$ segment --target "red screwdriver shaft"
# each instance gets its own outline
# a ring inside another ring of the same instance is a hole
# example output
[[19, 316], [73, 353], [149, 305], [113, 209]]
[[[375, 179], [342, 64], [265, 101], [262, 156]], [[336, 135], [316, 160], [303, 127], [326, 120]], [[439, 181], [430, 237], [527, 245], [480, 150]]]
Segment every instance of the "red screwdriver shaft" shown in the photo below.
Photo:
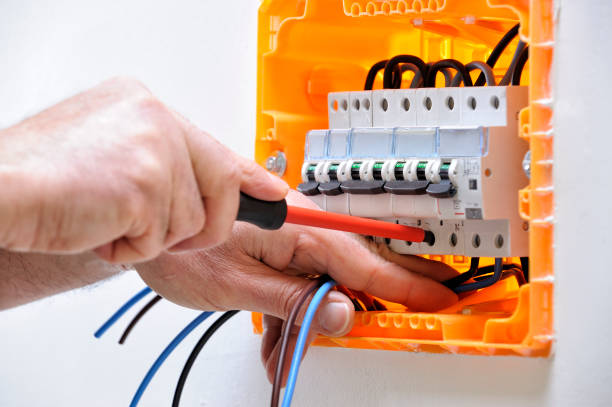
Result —
[[290, 223], [329, 229], [339, 230], [366, 235], [382, 237], [414, 242], [422, 242], [433, 236], [431, 233], [419, 228], [392, 223], [340, 214], [298, 207], [288, 205], [287, 210], [286, 223]]

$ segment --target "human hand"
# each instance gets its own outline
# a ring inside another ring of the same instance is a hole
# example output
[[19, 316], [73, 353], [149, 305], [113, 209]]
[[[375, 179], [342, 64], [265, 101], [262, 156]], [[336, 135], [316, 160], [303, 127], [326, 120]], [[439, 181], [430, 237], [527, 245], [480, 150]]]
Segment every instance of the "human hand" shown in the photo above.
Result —
[[92, 249], [105, 260], [116, 263], [141, 261], [153, 258], [166, 249], [178, 250], [209, 247], [220, 243], [229, 237], [239, 207], [239, 190], [261, 200], [281, 200], [287, 194], [288, 186], [252, 161], [240, 157], [154, 98], [146, 88], [134, 80], [114, 79], [64, 101], [0, 133], [0, 183], [3, 189], [0, 195], [0, 247], [10, 250], [53, 253], [74, 253]]
[[[262, 344], [262, 358], [271, 381], [279, 355], [282, 321], [286, 319], [302, 291], [310, 282], [303, 275], [328, 274], [337, 282], [352, 289], [363, 291], [387, 300], [403, 304], [413, 310], [431, 311], [447, 307], [457, 301], [456, 294], [437, 282], [456, 276], [457, 272], [445, 264], [413, 256], [404, 256], [390, 252], [385, 246], [365, 245], [365, 238], [360, 242], [355, 236], [347, 233], [286, 224], [279, 231], [262, 231], [251, 225], [238, 222], [230, 239], [223, 245], [202, 251], [177, 255], [165, 254], [150, 262], [136, 265], [136, 269], [147, 284], [165, 298], [181, 305], [197, 309], [214, 310], [242, 309], [264, 313], [264, 332]], [[340, 292], [332, 291], [324, 299], [313, 322], [310, 339], [318, 332], [331, 336], [342, 336], [349, 332], [353, 324], [354, 309], [350, 300]], [[315, 208], [314, 204], [296, 192], [290, 191], [287, 199], [290, 204]], [[293, 347], [298, 333], [293, 331], [289, 350]]]

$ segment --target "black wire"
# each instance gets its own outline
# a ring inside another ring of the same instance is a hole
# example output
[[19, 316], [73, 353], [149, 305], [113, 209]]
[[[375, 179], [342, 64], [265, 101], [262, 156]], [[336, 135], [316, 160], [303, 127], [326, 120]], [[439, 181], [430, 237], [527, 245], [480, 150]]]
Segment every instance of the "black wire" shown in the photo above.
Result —
[[502, 276], [503, 272], [503, 258], [495, 258], [494, 271], [493, 275], [484, 280], [466, 284], [461, 285], [454, 288], [453, 287], [453, 291], [458, 294], [464, 292], [476, 290], [488, 287], [494, 284], [499, 281]]
[[239, 312], [240, 311], [235, 310], [231, 311], [227, 311], [212, 324], [205, 332], [193, 349], [186, 362], [181, 373], [175, 389], [172, 405], [173, 407], [177, 407], [179, 406], [182, 393], [186, 380], [195, 361], [206, 343], [212, 336], [222, 325]]
[[382, 60], [372, 65], [372, 66], [368, 72], [365, 83], [364, 88], [364, 90], [372, 90], [375, 79], [379, 71], [384, 68], [388, 60]]
[[[425, 78], [427, 73], [427, 66], [423, 60], [413, 55], [397, 55], [390, 59], [387, 63], [384, 69], [383, 86], [385, 89], [389, 89], [398, 88], [401, 84], [401, 79], [398, 81], [394, 78], [398, 77], [394, 73], [398, 65], [404, 63], [411, 63], [417, 66], [420, 71], [421, 71], [421, 75]], [[397, 83], [399, 82], [399, 86]]]
[[[414, 64], [410, 63], [405, 63], [400, 66], [400, 70], [402, 74], [402, 77], [404, 72], [409, 71], [413, 72], [414, 75], [410, 85], [410, 88], [414, 88], [419, 87], [420, 83], [421, 83], [423, 78], [422, 77], [420, 69]], [[401, 80], [400, 82], [400, 86], [399, 86], [401, 89]]]
[[[506, 48], [510, 43], [518, 34], [520, 24], [516, 24], [506, 33], [494, 48], [492, 52], [486, 62], [489, 66], [493, 69], [496, 63]], [[485, 78], [483, 74], [481, 74], [473, 85], [478, 86], [482, 86], [485, 82]]]
[[128, 336], [132, 330], [135, 326], [146, 313], [158, 302], [163, 298], [157, 295], [147, 303], [143, 307], [134, 317], [130, 322], [124, 331], [120, 338], [118, 342], [120, 344], [124, 344]]
[[[475, 277], [493, 273], [494, 271], [494, 265], [490, 265], [488, 266], [484, 266], [479, 268], [477, 272], [474, 276]], [[521, 266], [517, 264], [511, 263], [513, 264], [503, 264], [502, 268], [503, 268], [504, 271], [509, 270], [514, 268], [521, 269]]]
[[[492, 70], [485, 62], [479, 61], [472, 61], [465, 65], [465, 67], [468, 73], [475, 69], [479, 69], [485, 76], [487, 86], [495, 86], [495, 78], [494, 74]], [[451, 82], [451, 87], [458, 87], [463, 77], [459, 73], [454, 76]]]
[[511, 83], [512, 77], [516, 67], [519, 58], [521, 53], [526, 46], [526, 43], [519, 39], [517, 46], [514, 53], [510, 64], [499, 84], [501, 86], [507, 86]]
[[424, 84], [425, 87], [435, 87], [435, 82], [437, 73], [443, 68], [450, 68], [454, 69], [462, 76], [463, 82], [465, 86], [473, 86], [471, 78], [467, 70], [464, 65], [460, 62], [454, 59], [445, 59], [439, 61], [435, 63], [429, 68]]
[[[500, 279], [502, 280], [516, 276], [517, 284], [518, 282], [519, 287], [526, 283], [523, 272], [520, 268], [513, 267], [507, 270], [504, 270]], [[490, 277], [488, 276], [482, 275], [474, 278], [475, 281], [481, 281]]]
[[441, 283], [451, 289], [453, 289], [469, 280], [478, 272], [479, 268], [479, 257], [471, 257], [470, 267], [468, 271], [445, 281]]
[[529, 257], [521, 257], [520, 260], [521, 264], [521, 268], [523, 272], [526, 282], [529, 282]]
[[[380, 70], [384, 69], [388, 61], [389, 60], [381, 60], [373, 65], [368, 72], [364, 86], [364, 90], [372, 90], [374, 85], [375, 80], [377, 75]], [[401, 86], [401, 70], [397, 66], [393, 73], [393, 82], [394, 88], [397, 84], [399, 79], [399, 84], [397, 87]]]
[[519, 86], [523, 69], [529, 57], [529, 45], [522, 50], [520, 55], [517, 61], [515, 69], [512, 76], [512, 85]]

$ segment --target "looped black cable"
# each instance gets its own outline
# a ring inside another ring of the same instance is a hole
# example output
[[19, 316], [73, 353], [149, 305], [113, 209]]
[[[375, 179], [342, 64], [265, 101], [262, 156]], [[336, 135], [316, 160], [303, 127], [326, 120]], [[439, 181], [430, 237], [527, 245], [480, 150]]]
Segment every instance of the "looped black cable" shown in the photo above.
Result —
[[479, 257], [472, 257], [470, 262], [470, 266], [469, 270], [464, 273], [458, 275], [454, 277], [442, 282], [442, 284], [451, 289], [453, 289], [471, 279], [478, 272], [479, 268]]
[[485, 279], [471, 283], [461, 285], [451, 289], [457, 294], [470, 291], [473, 291], [491, 286], [492, 285], [499, 281], [502, 276], [503, 272], [503, 258], [495, 258], [493, 275]]
[[512, 76], [512, 85], [519, 86], [523, 69], [528, 59], [529, 55], [529, 46], [526, 46], [521, 52], [518, 58], [515, 69]]
[[[364, 86], [364, 90], [372, 90], [374, 85], [375, 80], [377, 75], [380, 70], [384, 69], [388, 61], [389, 60], [381, 60], [373, 65], [368, 72]], [[401, 74], [402, 72], [398, 66], [393, 73], [393, 83], [394, 87], [399, 81], [398, 87], [401, 86]]]
[[[485, 76], [487, 86], [496, 86], [494, 73], [490, 67], [485, 62], [479, 61], [473, 61], [465, 65], [465, 67], [468, 73], [475, 69], [479, 69]], [[458, 73], [453, 78], [450, 87], [458, 87], [462, 79], [461, 75]]]
[[[410, 63], [400, 64], [400, 69], [402, 74], [407, 71], [411, 71], [414, 75], [412, 79], [410, 84], [410, 88], [416, 88], [421, 87], [424, 80], [420, 69], [414, 64]], [[397, 88], [401, 88], [401, 82], [399, 87]]]
[[399, 88], [401, 85], [401, 77], [398, 85], [397, 82], [398, 82], [395, 78], [394, 72], [399, 64], [403, 64], [410, 63], [416, 65], [421, 72], [422, 77], [426, 77], [427, 71], [427, 66], [423, 60], [413, 55], [397, 55], [390, 59], [387, 63], [384, 69], [383, 86], [386, 89]]
[[[486, 62], [489, 66], [493, 69], [496, 63], [501, 55], [509, 44], [518, 34], [520, 24], [516, 24], [506, 33], [494, 48]], [[485, 77], [482, 73], [477, 79], [474, 84], [476, 86], [482, 86], [485, 82]]]
[[435, 82], [437, 73], [443, 68], [450, 68], [454, 69], [462, 76], [463, 82], [465, 86], [474, 86], [468, 72], [464, 65], [460, 62], [456, 60], [452, 59], [444, 59], [433, 64], [430, 68], [427, 74], [425, 81], [425, 87], [435, 87]]

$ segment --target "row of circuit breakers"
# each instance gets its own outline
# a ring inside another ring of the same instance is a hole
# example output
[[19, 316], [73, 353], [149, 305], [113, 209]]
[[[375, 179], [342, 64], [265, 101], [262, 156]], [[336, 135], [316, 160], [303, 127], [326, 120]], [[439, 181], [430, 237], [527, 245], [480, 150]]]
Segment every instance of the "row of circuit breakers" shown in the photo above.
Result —
[[518, 137], [518, 113], [527, 103], [527, 87], [482, 87], [403, 89], [329, 93], [329, 130], [311, 130], [307, 135], [302, 173], [303, 182], [297, 189], [327, 211], [379, 219], [423, 228], [434, 233], [435, 243], [415, 243], [392, 240], [387, 242], [395, 252], [410, 254], [436, 254], [493, 257], [526, 256], [528, 252], [527, 229], [518, 211], [518, 190], [529, 182], [520, 164], [528, 148], [527, 143]]

